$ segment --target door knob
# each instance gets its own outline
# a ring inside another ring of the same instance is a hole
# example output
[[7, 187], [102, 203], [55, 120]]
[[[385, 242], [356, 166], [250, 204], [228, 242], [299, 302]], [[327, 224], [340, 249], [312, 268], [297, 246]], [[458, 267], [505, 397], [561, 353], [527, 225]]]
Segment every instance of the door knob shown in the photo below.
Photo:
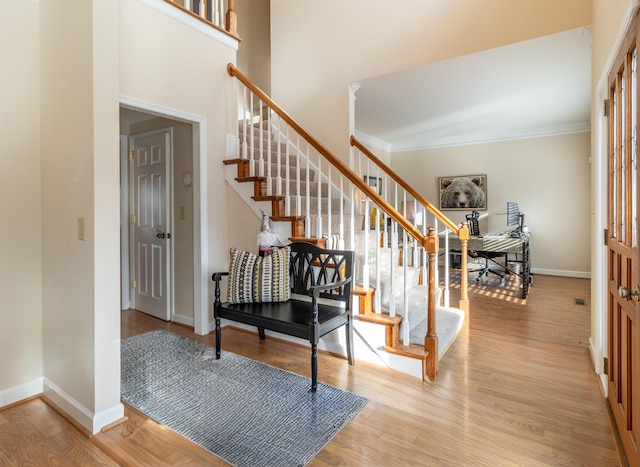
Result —
[[164, 232], [160, 233], [157, 233], [156, 237], [160, 239], [164, 239], [166, 235], [165, 234]]
[[640, 286], [636, 285], [634, 289], [632, 290], [629, 289], [623, 286], [618, 287], [619, 296], [622, 298], [628, 298], [633, 297], [636, 301], [640, 300]]

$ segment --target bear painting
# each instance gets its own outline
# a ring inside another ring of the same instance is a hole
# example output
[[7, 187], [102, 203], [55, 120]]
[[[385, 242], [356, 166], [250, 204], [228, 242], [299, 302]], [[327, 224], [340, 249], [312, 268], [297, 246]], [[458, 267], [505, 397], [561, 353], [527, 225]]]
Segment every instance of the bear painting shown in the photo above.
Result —
[[440, 209], [475, 209], [486, 210], [486, 175], [478, 175], [480, 176], [458, 177], [448, 177], [440, 179]]

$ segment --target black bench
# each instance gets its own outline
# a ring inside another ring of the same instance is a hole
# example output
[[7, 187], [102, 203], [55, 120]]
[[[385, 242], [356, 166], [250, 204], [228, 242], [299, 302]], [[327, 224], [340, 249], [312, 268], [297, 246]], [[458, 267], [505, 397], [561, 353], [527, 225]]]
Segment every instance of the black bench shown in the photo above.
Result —
[[282, 302], [238, 303], [220, 302], [220, 281], [228, 272], [213, 273], [212, 278], [215, 282], [215, 295], [214, 310], [216, 341], [216, 358], [220, 359], [221, 349], [221, 318], [249, 325], [257, 326], [260, 339], [265, 340], [265, 329], [308, 340], [311, 344], [311, 366], [312, 384], [311, 389], [314, 393], [317, 388], [317, 346], [320, 338], [345, 324], [346, 341], [348, 362], [353, 366], [353, 336], [351, 307], [352, 299], [352, 281], [354, 262], [354, 252], [343, 250], [327, 250], [305, 242], [295, 242], [290, 245], [290, 257], [289, 274], [291, 298]]

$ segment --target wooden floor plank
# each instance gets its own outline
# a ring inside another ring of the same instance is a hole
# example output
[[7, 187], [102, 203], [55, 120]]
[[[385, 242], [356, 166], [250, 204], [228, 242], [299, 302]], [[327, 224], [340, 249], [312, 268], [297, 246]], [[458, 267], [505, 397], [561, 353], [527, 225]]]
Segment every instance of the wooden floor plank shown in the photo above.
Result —
[[[370, 398], [369, 404], [311, 461], [310, 466], [361, 465], [436, 466], [571, 465], [621, 466], [604, 402], [587, 351], [590, 321], [590, 280], [536, 276], [527, 299], [523, 299], [515, 277], [501, 284], [490, 278], [477, 283], [472, 276], [470, 291], [471, 308], [468, 330], [464, 330], [439, 363], [438, 381], [428, 384], [399, 372], [361, 361], [351, 368], [344, 359], [320, 352], [318, 380]], [[0, 465], [16, 465], [42, 458], [43, 454], [83, 459], [91, 465], [227, 465], [221, 460], [126, 405], [127, 421], [88, 440], [68, 426], [60, 436], [60, 425], [68, 423], [39, 400], [33, 400], [0, 412]], [[262, 341], [248, 332], [229, 328], [223, 330], [224, 349], [309, 377], [309, 349], [271, 338]], [[214, 335], [194, 336], [190, 328], [154, 319], [136, 311], [122, 312], [122, 338], [161, 328], [214, 345]], [[459, 292], [454, 285], [450, 293], [453, 304]], [[586, 305], [575, 305], [574, 298], [584, 298]], [[86, 460], [87, 452], [94, 452], [95, 461]]]

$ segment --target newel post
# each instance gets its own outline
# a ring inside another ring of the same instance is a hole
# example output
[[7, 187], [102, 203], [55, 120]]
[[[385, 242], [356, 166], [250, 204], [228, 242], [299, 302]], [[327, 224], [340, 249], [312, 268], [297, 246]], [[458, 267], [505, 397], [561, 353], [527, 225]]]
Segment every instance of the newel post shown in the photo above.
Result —
[[468, 250], [469, 230], [467, 222], [463, 221], [459, 230], [458, 236], [461, 242], [461, 295], [460, 297], [459, 308], [463, 310], [468, 314], [469, 309], [468, 286], [468, 270], [467, 266], [468, 262]]
[[425, 350], [428, 354], [424, 368], [424, 378], [434, 381], [437, 373], [438, 357], [438, 337], [436, 331], [436, 279], [437, 275], [436, 270], [436, 261], [439, 250], [439, 241], [434, 227], [429, 227], [424, 246], [428, 256], [428, 298], [427, 321], [427, 333], [425, 337], [424, 344]]
[[237, 16], [234, 10], [234, 0], [228, 0], [228, 8], [226, 14], [226, 22], [225, 27], [226, 31], [233, 35], [233, 36], [238, 37], [237, 26]]

